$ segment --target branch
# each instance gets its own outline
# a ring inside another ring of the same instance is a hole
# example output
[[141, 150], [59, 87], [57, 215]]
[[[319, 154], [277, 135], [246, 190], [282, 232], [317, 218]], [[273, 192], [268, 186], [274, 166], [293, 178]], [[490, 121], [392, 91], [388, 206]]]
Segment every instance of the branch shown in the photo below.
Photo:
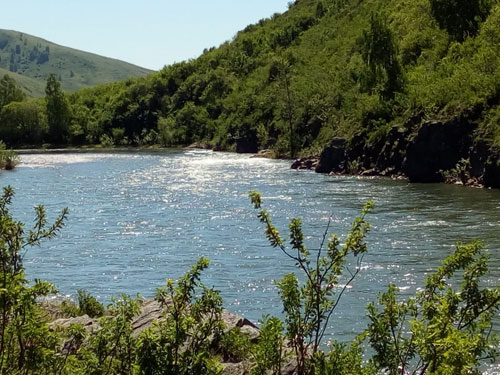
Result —
[[[356, 271], [344, 286], [337, 299], [333, 306], [330, 309], [330, 311], [327, 316], [324, 322], [323, 329], [322, 327], [320, 338], [320, 342], [323, 338], [330, 318], [340, 301], [340, 300], [347, 289], [353, 281], [360, 271], [360, 270], [359, 266]], [[361, 259], [363, 256], [362, 254]]]

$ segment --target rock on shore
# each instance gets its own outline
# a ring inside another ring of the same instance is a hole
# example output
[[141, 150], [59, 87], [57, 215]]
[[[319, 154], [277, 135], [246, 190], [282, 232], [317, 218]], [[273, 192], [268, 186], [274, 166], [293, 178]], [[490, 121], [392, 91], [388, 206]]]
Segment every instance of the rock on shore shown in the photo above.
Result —
[[314, 169], [319, 173], [346, 174], [357, 174], [365, 176], [390, 176], [396, 178], [406, 177], [412, 182], [441, 182], [446, 181], [459, 182], [467, 185], [500, 188], [500, 149], [493, 148], [476, 135], [477, 123], [475, 110], [470, 110], [448, 121], [424, 121], [418, 116], [411, 118], [404, 124], [390, 128], [384, 136], [374, 139], [359, 135], [349, 140], [342, 138], [333, 138], [328, 146], [326, 146], [319, 157], [297, 159], [291, 166], [295, 169]]

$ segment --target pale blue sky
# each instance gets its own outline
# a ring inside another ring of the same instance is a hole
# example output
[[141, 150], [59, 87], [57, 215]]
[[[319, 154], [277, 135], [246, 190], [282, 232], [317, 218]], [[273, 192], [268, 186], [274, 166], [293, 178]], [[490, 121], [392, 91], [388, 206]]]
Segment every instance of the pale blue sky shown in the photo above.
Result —
[[218, 45], [231, 38], [240, 30], [249, 24], [254, 23], [275, 13], [286, 11], [289, 0], [141, 0], [11, 0], [2, 2], [0, 28], [15, 30], [44, 38], [58, 44], [122, 60], [155, 70], [172, 63], [196, 57], [202, 53], [203, 49]]

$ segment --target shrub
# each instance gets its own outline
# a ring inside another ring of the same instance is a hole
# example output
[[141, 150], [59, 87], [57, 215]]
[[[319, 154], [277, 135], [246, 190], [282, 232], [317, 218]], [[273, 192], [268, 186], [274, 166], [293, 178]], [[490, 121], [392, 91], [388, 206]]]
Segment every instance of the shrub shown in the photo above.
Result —
[[34, 227], [25, 235], [23, 223], [14, 220], [8, 210], [15, 192], [8, 186], [0, 198], [0, 334], [0, 373], [5, 374], [38, 373], [47, 372], [60, 366], [60, 359], [56, 354], [58, 339], [55, 333], [50, 331], [43, 319], [41, 310], [37, 302], [39, 298], [47, 296], [55, 291], [54, 285], [37, 279], [33, 285], [29, 285], [25, 277], [23, 262], [23, 256], [30, 247], [40, 244], [42, 240], [53, 238], [63, 226], [68, 211], [64, 210], [52, 225], [48, 225], [45, 210], [41, 205], [35, 208], [36, 215]]
[[240, 327], [235, 327], [221, 335], [220, 344], [222, 357], [225, 362], [239, 362], [245, 359], [249, 356], [249, 352], [251, 344], [248, 336], [241, 332]]
[[273, 375], [281, 374], [282, 366], [284, 362], [285, 354], [283, 330], [283, 323], [279, 318], [264, 316], [261, 322], [262, 324], [258, 343], [255, 347], [253, 357], [255, 362], [252, 371], [252, 375], [265, 375], [267, 370], [271, 370]]
[[379, 371], [390, 374], [412, 373], [449, 375], [462, 374], [480, 374], [479, 368], [482, 361], [494, 359], [498, 355], [500, 342], [497, 335], [492, 334], [492, 321], [500, 307], [500, 286], [485, 288], [482, 279], [488, 272], [487, 262], [489, 257], [481, 252], [485, 246], [477, 241], [466, 245], [459, 243], [454, 253], [446, 258], [439, 269], [428, 276], [425, 282], [425, 286], [416, 296], [405, 301], [397, 301], [397, 288], [393, 284], [379, 297], [378, 304], [369, 304], [368, 309], [370, 324], [366, 334], [375, 353], [372, 360]]
[[219, 373], [220, 367], [217, 362], [210, 353], [211, 339], [222, 334], [222, 322], [220, 316], [222, 309], [222, 300], [218, 292], [207, 288], [200, 282], [201, 272], [208, 266], [209, 262], [207, 258], [202, 258], [176, 283], [172, 280], [167, 280], [167, 285], [157, 290], [156, 299], [166, 310], [162, 319], [154, 329], [150, 329], [141, 334], [138, 346], [138, 360], [139, 374], [146, 375], [166, 374], [185, 375], [195, 374], [202, 375], [214, 375]]
[[87, 314], [88, 316], [93, 318], [97, 317], [101, 317], [104, 313], [104, 306], [98, 302], [96, 298], [94, 297], [88, 292], [84, 290], [78, 290], [77, 293], [78, 308], [80, 315]]
[[[260, 209], [262, 201], [259, 193], [251, 191], [249, 195], [255, 208], [260, 210], [258, 216], [265, 225], [265, 234], [272, 247], [278, 248], [289, 258], [293, 260], [305, 277], [306, 282], [300, 286], [296, 274], [288, 274], [277, 284], [282, 302], [285, 316], [286, 336], [294, 353], [297, 364], [297, 371], [299, 375], [307, 374], [314, 370], [314, 359], [323, 341], [324, 335], [331, 317], [346, 290], [360, 272], [363, 255], [368, 250], [364, 238], [371, 225], [364, 218], [373, 208], [373, 202], [368, 202], [363, 209], [361, 215], [353, 221], [351, 229], [346, 238], [344, 246], [340, 246], [340, 239], [335, 235], [331, 235], [327, 242], [329, 223], [326, 229], [319, 249], [313, 258], [303, 242], [304, 237], [300, 219], [292, 219], [290, 223], [290, 241], [291, 249], [287, 248], [279, 232], [272, 223], [269, 213], [264, 209]], [[349, 271], [345, 265], [349, 255], [357, 258], [354, 271]], [[342, 275], [348, 270], [349, 276]]]

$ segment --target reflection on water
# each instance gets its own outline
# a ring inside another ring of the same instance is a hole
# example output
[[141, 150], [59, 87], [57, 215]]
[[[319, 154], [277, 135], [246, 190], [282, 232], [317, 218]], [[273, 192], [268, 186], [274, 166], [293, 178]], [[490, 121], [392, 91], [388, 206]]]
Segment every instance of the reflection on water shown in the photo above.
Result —
[[103, 300], [123, 292], [151, 297], [166, 277], [178, 277], [202, 255], [213, 261], [203, 277], [205, 282], [221, 291], [226, 307], [255, 321], [264, 313], [281, 315], [281, 305], [272, 281], [295, 269], [293, 264], [267, 245], [261, 226], [247, 196], [248, 190], [258, 190], [263, 194], [265, 206], [269, 208], [276, 224], [285, 234], [289, 218], [302, 216], [308, 244], [313, 249], [317, 248], [326, 225], [331, 217], [333, 233], [345, 234], [352, 219], [368, 199], [375, 200], [376, 210], [369, 218], [373, 225], [369, 238], [369, 253], [365, 258], [361, 276], [348, 291], [329, 332], [340, 339], [361, 331], [366, 325], [365, 306], [390, 283], [396, 284], [404, 294], [413, 294], [427, 273], [435, 269], [443, 258], [452, 251], [455, 242], [482, 238], [492, 254], [491, 284], [498, 284], [500, 275], [500, 191], [471, 189], [441, 184], [415, 185], [382, 179], [365, 179], [319, 175], [311, 172], [289, 170], [289, 162], [267, 160], [232, 154], [193, 150], [171, 152], [164, 154], [93, 154], [60, 154], [22, 155], [22, 163], [16, 171], [0, 175], [2, 185], [11, 184], [16, 189], [15, 214], [21, 220], [31, 222], [33, 205], [44, 204], [53, 218], [62, 207], [70, 208], [69, 222], [60, 237], [30, 251], [26, 258], [28, 276], [52, 280], [63, 294], [74, 294], [76, 289], [87, 289]]

